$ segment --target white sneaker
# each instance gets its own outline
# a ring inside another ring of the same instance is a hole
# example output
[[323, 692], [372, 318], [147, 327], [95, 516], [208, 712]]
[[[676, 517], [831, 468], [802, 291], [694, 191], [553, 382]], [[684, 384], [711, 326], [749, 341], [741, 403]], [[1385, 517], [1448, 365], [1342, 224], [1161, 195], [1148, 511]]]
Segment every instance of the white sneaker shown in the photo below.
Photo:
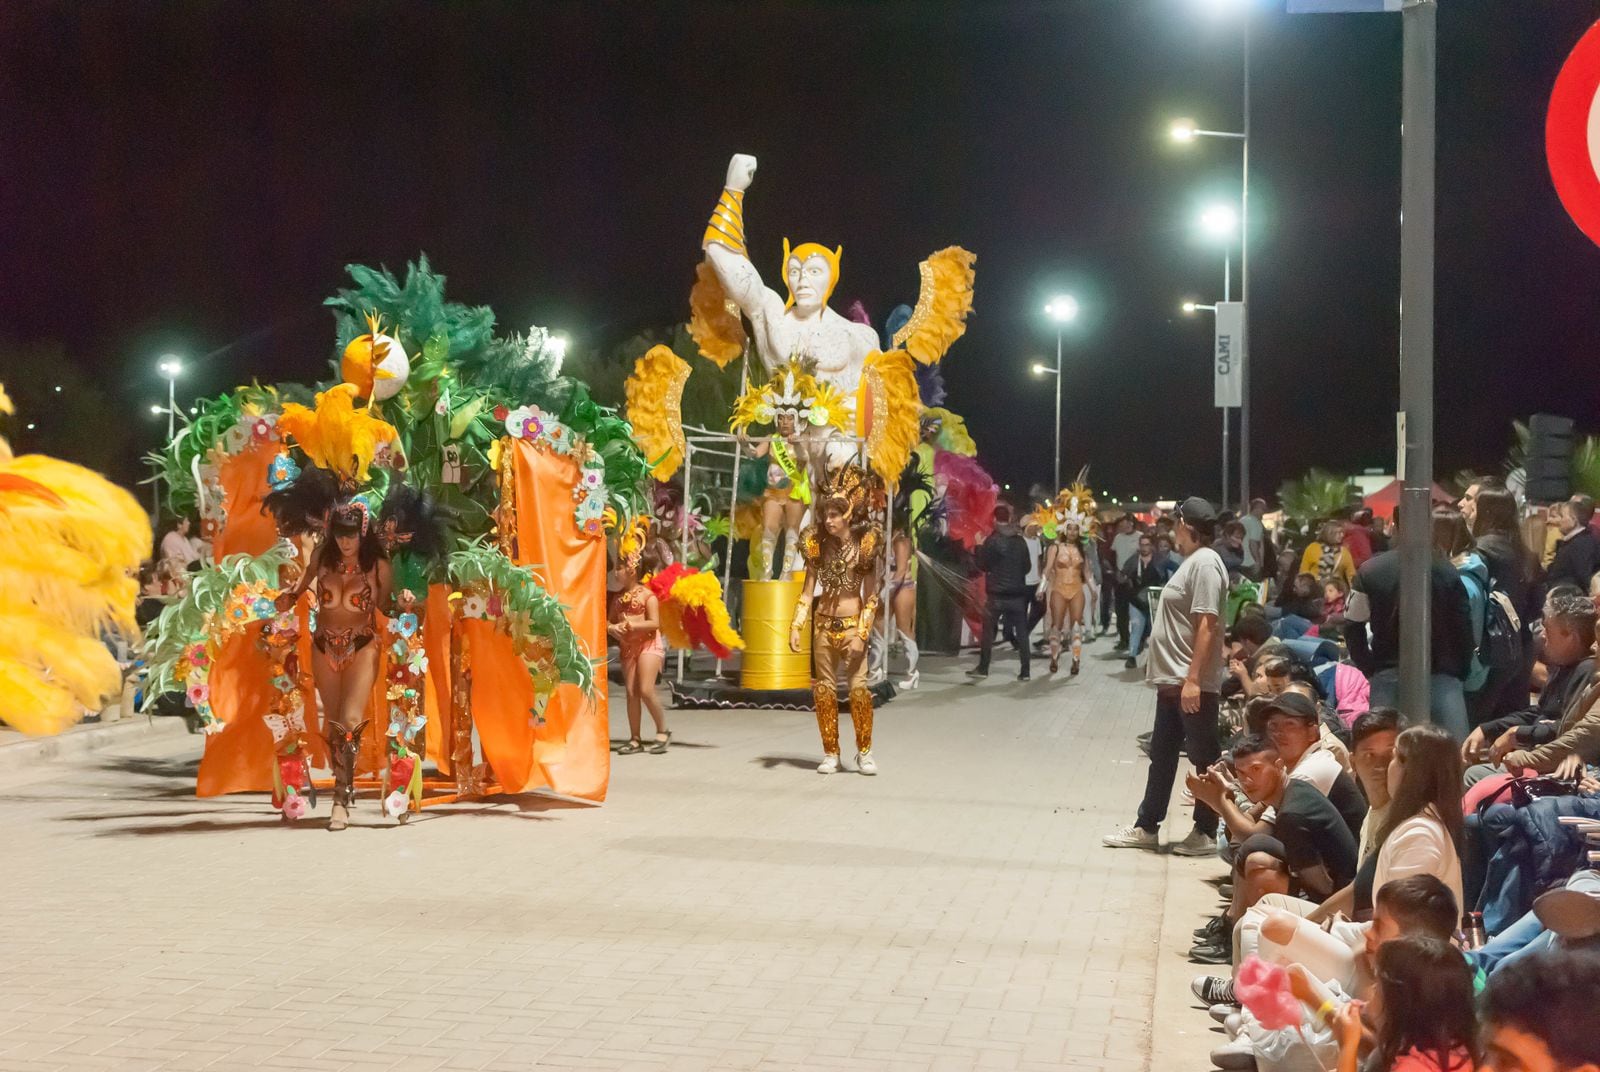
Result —
[[1229, 1016], [1235, 1014], [1240, 1010], [1232, 1004], [1220, 1003], [1211, 1005], [1208, 1010], [1209, 1016], [1216, 1022], [1224, 1024]]
[[1228, 1070], [1252, 1070], [1258, 1067], [1253, 1044], [1248, 1038], [1242, 1037], [1211, 1050], [1210, 1056], [1213, 1064], [1218, 1068]]
[[817, 773], [827, 775], [837, 773], [840, 767], [840, 760], [838, 754], [826, 754], [823, 761], [817, 766]]
[[1217, 845], [1216, 838], [1205, 834], [1197, 829], [1193, 829], [1188, 836], [1181, 841], [1170, 846], [1170, 851], [1175, 855], [1189, 857], [1198, 857], [1211, 856], [1217, 854]]
[[1134, 823], [1102, 838], [1102, 843], [1105, 847], [1118, 848], [1136, 848], [1154, 850], [1158, 847], [1158, 837], [1156, 832], [1143, 830]]
[[1238, 1038], [1243, 1029], [1242, 1011], [1234, 1010], [1227, 1015], [1223, 1022], [1223, 1028], [1230, 1039]]
[[873, 758], [870, 753], [862, 752], [857, 753], [857, 764], [859, 773], [863, 775], [875, 775], [877, 772], [877, 766]]

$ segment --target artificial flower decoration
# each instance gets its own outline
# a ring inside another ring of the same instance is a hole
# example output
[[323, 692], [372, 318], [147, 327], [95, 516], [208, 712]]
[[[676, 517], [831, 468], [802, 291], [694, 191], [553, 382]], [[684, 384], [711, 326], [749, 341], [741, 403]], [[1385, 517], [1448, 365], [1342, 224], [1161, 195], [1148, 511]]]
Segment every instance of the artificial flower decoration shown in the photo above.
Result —
[[308, 811], [309, 806], [305, 798], [291, 790], [285, 798], [282, 809], [282, 814], [285, 821], [293, 822], [303, 817]]
[[282, 490], [292, 485], [301, 474], [301, 469], [287, 452], [282, 452], [275, 457], [269, 468], [268, 475], [268, 482], [271, 489], [275, 491]]
[[403, 636], [408, 638], [414, 635], [418, 626], [418, 619], [416, 614], [407, 612], [400, 615], [394, 623], [397, 627], [397, 631]]
[[391, 818], [397, 818], [409, 811], [409, 800], [407, 794], [402, 790], [397, 789], [389, 794], [384, 800], [384, 813]]
[[276, 616], [276, 609], [273, 601], [264, 597], [257, 597], [252, 603], [251, 608], [255, 616], [260, 619], [270, 619]]
[[265, 418], [257, 418], [250, 425], [251, 436], [258, 441], [268, 441], [274, 437], [274, 424]]
[[467, 618], [480, 619], [487, 617], [488, 606], [486, 598], [482, 595], [472, 594], [463, 598], [461, 609], [462, 616]]
[[187, 697], [191, 706], [199, 707], [207, 702], [209, 698], [209, 685], [200, 681], [189, 686], [187, 692]]
[[196, 643], [186, 649], [184, 657], [191, 668], [204, 668], [210, 665], [210, 658], [204, 643]]

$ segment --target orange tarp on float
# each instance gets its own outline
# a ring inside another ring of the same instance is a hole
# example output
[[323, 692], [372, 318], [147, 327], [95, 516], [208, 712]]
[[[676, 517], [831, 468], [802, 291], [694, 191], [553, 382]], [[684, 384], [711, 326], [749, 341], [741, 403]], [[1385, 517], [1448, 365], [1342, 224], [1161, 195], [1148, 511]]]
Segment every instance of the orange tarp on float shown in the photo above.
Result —
[[[609, 727], [605, 697], [603, 660], [596, 671], [601, 683], [596, 695], [586, 695], [573, 685], [563, 685], [549, 700], [542, 725], [533, 724], [531, 685], [508, 637], [490, 633], [489, 622], [467, 621], [473, 679], [473, 714], [483, 749], [503, 789], [513, 793], [529, 787], [548, 787], [563, 794], [599, 801], [605, 798], [609, 774]], [[579, 478], [579, 466], [573, 459], [541, 450], [528, 440], [511, 441], [519, 564], [532, 566], [542, 586], [566, 607], [569, 621], [589, 656], [603, 658], [606, 650], [605, 617], [605, 541], [582, 534], [575, 523], [573, 490]]]
[[[258, 622], [223, 645], [210, 678], [212, 708], [224, 725], [222, 732], [207, 736], [196, 784], [196, 796], [206, 797], [239, 792], [272, 791], [275, 749], [272, 737], [263, 720], [276, 698], [269, 664], [256, 646], [262, 627]], [[217, 561], [234, 554], [258, 555], [270, 549], [279, 539], [274, 520], [261, 511], [262, 493], [268, 487], [267, 472], [279, 448], [274, 444], [256, 442], [238, 454], [224, 457], [218, 476], [225, 495], [226, 522], [222, 531], [213, 535], [213, 555]], [[314, 765], [326, 765], [315, 694], [308, 681], [303, 691], [306, 722], [311, 735], [310, 752]], [[301, 602], [302, 637], [298, 648], [302, 666], [309, 668], [310, 648], [306, 602]]]

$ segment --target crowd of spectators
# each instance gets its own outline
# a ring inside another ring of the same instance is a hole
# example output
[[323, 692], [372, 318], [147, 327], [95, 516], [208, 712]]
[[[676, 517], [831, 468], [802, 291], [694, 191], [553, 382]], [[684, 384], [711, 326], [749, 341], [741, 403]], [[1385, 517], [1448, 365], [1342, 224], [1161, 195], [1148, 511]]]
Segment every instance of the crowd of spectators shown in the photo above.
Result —
[[1190, 960], [1209, 967], [1191, 986], [1223, 1035], [1211, 1058], [1221, 1069], [1600, 1072], [1600, 1035], [1586, 1025], [1600, 998], [1600, 871], [1590, 867], [1590, 847], [1600, 848], [1600, 682], [1596, 672], [1596, 577], [1600, 562], [1592, 499], [1578, 495], [1545, 511], [1546, 539], [1506, 488], [1476, 483], [1458, 503], [1435, 506], [1430, 520], [1432, 664], [1427, 712], [1399, 711], [1399, 562], [1389, 529], [1364, 509], [1313, 522], [1304, 537], [1255, 529], [1197, 499], [1186, 500], [1169, 520], [1175, 552], [1164, 557], [1137, 525], [1116, 527], [1135, 554], [1115, 574], [1125, 585], [1112, 608], [1128, 618], [1127, 646], [1156, 692], [1154, 725], [1139, 743], [1152, 759], [1136, 821], [1103, 839], [1110, 848], [1158, 850], [1182, 755], [1191, 763], [1180, 796], [1194, 816], [1190, 833], [1165, 844], [1175, 854], [1219, 859], [1217, 910], [1196, 928]]

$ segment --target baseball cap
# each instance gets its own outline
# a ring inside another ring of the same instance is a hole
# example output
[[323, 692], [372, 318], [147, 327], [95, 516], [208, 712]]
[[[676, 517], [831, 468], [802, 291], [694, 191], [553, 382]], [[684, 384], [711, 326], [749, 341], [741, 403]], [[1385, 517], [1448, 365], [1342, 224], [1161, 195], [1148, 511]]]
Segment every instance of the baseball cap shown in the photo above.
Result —
[[1309, 698], [1297, 692], [1283, 692], [1261, 708], [1257, 716], [1263, 724], [1274, 714], [1283, 714], [1310, 722], [1320, 721], [1320, 715], [1316, 704]]
[[1183, 501], [1178, 507], [1177, 512], [1179, 520], [1187, 522], [1215, 523], [1217, 516], [1216, 511], [1210, 502], [1203, 497], [1191, 496]]

